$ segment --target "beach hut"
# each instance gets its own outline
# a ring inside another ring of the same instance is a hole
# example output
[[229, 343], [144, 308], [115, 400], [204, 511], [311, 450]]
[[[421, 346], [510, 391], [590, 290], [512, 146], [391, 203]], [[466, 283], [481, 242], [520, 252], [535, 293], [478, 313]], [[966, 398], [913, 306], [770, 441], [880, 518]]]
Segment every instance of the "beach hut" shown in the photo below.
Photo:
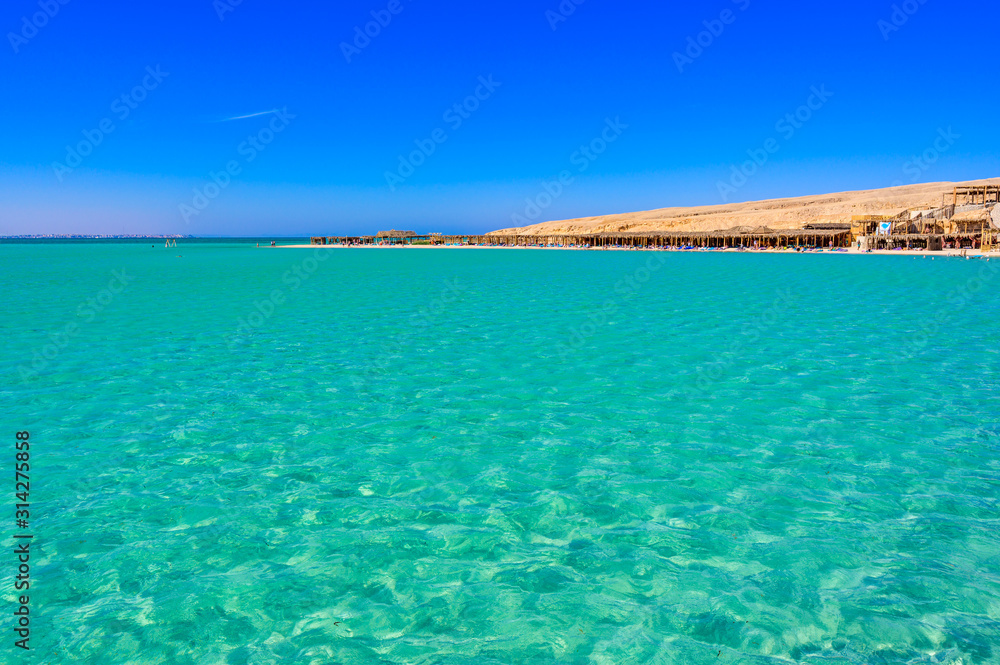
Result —
[[960, 197], [967, 204], [981, 204], [985, 206], [990, 203], [996, 203], [1000, 202], [1000, 185], [995, 185], [983, 184], [985, 185], [963, 186], [957, 186], [954, 188], [953, 201], [953, 205], [958, 205]]
[[388, 231], [379, 231], [376, 236], [378, 238], [395, 238], [395, 239], [416, 237], [417, 233], [413, 231], [405, 231], [392, 230]]
[[412, 242], [412, 239], [417, 237], [416, 231], [408, 231], [390, 230], [388, 231], [379, 231], [376, 236], [376, 241], [385, 244], [398, 244]]

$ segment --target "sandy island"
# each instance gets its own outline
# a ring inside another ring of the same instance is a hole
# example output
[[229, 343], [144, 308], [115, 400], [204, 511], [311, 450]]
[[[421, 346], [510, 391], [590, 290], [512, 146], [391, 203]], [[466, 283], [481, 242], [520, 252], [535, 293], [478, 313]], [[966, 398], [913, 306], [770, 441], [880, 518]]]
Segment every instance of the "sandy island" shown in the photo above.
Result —
[[295, 249], [319, 247], [385, 249], [411, 248], [478, 249], [551, 249], [600, 251], [724, 251], [741, 252], [959, 256], [968, 258], [997, 255], [1000, 232], [997, 203], [1000, 198], [1000, 177], [960, 183], [943, 182], [823, 195], [709, 206], [672, 208], [541, 223], [479, 234], [417, 236], [414, 231], [390, 231], [358, 238], [315, 237], [313, 244], [281, 246]]

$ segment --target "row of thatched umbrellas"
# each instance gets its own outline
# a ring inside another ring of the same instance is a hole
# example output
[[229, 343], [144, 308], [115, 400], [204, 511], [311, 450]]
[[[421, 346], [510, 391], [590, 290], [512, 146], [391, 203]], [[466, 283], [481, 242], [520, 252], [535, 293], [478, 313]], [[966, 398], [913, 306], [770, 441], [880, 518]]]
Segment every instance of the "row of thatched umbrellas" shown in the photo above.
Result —
[[826, 243], [832, 241], [837, 245], [847, 244], [850, 240], [850, 230], [843, 228], [824, 228], [775, 230], [767, 227], [737, 227], [725, 230], [705, 231], [623, 231], [616, 232], [532, 234], [492, 233], [481, 235], [444, 235], [440, 234], [420, 235], [412, 231], [383, 231], [374, 236], [314, 238], [314, 244], [374, 243], [380, 240], [402, 240], [412, 242], [420, 240], [447, 243], [465, 243], [494, 245], [561, 244], [584, 245], [603, 245], [654, 246], [685, 243], [695, 244], [710, 240], [732, 240], [734, 247], [763, 241], [793, 244], [814, 244], [821, 239]]

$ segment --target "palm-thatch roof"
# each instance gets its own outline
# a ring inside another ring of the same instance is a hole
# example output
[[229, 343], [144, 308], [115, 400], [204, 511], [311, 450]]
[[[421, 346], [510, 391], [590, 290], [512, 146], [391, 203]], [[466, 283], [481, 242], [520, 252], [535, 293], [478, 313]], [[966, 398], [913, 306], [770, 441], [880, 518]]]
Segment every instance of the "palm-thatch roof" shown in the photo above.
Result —
[[379, 231], [376, 238], [405, 238], [416, 237], [417, 233], [413, 231], [406, 231], [391, 230], [387, 231]]
[[[729, 238], [742, 236], [775, 238], [780, 237], [831, 237], [844, 234], [849, 232], [849, 228], [825, 229], [774, 229], [764, 226], [742, 226], [724, 230], [708, 231], [642, 231], [612, 232], [572, 234], [558, 233], [530, 237], [547, 238], [583, 239], [590, 238], [617, 239], [664, 238], [688, 238], [692, 239], [723, 238]], [[492, 232], [491, 236], [503, 237], [507, 234]], [[517, 237], [512, 234], [505, 237]]]
[[983, 208], [972, 210], [966, 210], [958, 212], [949, 220], [953, 222], [974, 223], [987, 223], [990, 215], [989, 211], [984, 206]]
[[852, 226], [851, 223], [831, 222], [811, 222], [803, 225], [803, 228], [807, 230], [835, 230], [850, 231]]

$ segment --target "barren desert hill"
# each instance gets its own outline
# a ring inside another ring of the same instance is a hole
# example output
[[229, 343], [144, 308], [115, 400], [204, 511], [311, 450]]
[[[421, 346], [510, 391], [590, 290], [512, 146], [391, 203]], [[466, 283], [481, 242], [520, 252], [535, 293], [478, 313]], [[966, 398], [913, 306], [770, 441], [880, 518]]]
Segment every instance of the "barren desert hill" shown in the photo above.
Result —
[[853, 216], [872, 215], [896, 215], [906, 210], [937, 207], [952, 203], [954, 187], [966, 186], [1000, 185], [1000, 177], [959, 183], [944, 182], [910, 185], [891, 188], [698, 207], [679, 207], [548, 222], [523, 227], [504, 229], [492, 233], [529, 235], [648, 231], [708, 231], [723, 230], [741, 226], [754, 227], [764, 226], [775, 229], [799, 229], [810, 223], [827, 222], [849, 223]]

